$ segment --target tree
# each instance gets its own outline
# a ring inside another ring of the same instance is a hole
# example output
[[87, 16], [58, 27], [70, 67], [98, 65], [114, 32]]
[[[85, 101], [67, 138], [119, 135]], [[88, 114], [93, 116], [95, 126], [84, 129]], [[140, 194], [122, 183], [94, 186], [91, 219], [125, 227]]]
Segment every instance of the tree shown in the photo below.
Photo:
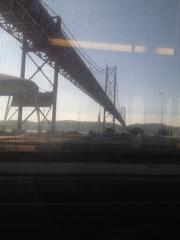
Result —
[[134, 127], [130, 129], [131, 134], [137, 136], [144, 136], [144, 132], [143, 129], [142, 129], [138, 127]]

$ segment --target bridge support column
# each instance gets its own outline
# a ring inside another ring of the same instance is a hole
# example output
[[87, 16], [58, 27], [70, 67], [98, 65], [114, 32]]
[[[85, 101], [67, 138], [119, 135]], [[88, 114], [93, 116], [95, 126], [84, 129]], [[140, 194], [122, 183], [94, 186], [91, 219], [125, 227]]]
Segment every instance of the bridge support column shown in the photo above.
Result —
[[[106, 79], [105, 88], [105, 92], [107, 96], [112, 102], [116, 107], [116, 83], [117, 73], [116, 75], [117, 70], [116, 66], [111, 68], [107, 66], [106, 69]], [[114, 133], [115, 129], [115, 117], [106, 109], [104, 109], [104, 116], [103, 127], [103, 131], [104, 133], [108, 133], [109, 131], [112, 133]]]
[[[24, 40], [22, 48], [22, 52], [21, 67], [21, 73], [20, 77], [23, 78], [25, 78], [25, 74], [26, 62], [26, 41]], [[22, 125], [23, 121], [22, 123], [23, 108], [22, 106], [19, 106], [18, 113], [18, 119], [17, 128], [18, 130], [22, 130]]]
[[52, 114], [51, 130], [52, 133], [55, 133], [56, 129], [56, 118], [57, 102], [57, 96], [58, 84], [58, 80], [59, 66], [57, 58], [55, 62], [54, 73], [54, 77], [53, 92], [53, 99]]
[[[57, 103], [57, 99], [58, 83], [59, 66], [58, 59], [58, 57], [56, 56], [54, 67], [54, 75], [53, 92], [53, 97], [52, 114], [51, 131], [53, 133], [55, 133], [56, 129], [56, 119]], [[58, 29], [62, 28], [61, 27], [62, 22], [60, 17], [59, 16], [55, 17], [56, 19], [56, 24]]]

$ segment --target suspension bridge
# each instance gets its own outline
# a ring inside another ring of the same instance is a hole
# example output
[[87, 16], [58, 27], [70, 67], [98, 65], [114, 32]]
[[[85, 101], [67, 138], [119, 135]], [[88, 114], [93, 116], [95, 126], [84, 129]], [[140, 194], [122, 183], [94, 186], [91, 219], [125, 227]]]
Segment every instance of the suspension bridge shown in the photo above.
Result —
[[[19, 94], [18, 90], [14, 92], [14, 86], [12, 91], [9, 90], [12, 83], [13, 77], [11, 76], [0, 75], [0, 85], [2, 86], [0, 95], [13, 96], [12, 103], [13, 106], [17, 106], [18, 121], [17, 128], [21, 131], [24, 120], [22, 119], [24, 107], [34, 106], [34, 110], [27, 118], [30, 116], [37, 110], [39, 120], [39, 113], [48, 121], [47, 116], [51, 111], [52, 115], [52, 119], [50, 123], [52, 131], [55, 131], [56, 122], [56, 118], [58, 79], [59, 73], [104, 108], [104, 123], [110, 118], [110, 124], [115, 122], [115, 118], [123, 127], [126, 127], [125, 122], [115, 105], [116, 98], [115, 96], [116, 74], [115, 70], [112, 80], [112, 68], [106, 68], [106, 84], [105, 89], [101, 86], [93, 71], [103, 72], [103, 70], [95, 64], [93, 60], [88, 57], [86, 53], [79, 48], [71, 33], [68, 32], [60, 17], [52, 13], [48, 7], [41, 0], [0, 0], [0, 27], [22, 44], [21, 74], [19, 79], [15, 78], [21, 91]], [[41, 72], [46, 80], [52, 85], [52, 92], [41, 93], [38, 87], [31, 81], [38, 72]], [[29, 79], [25, 79], [26, 67], [26, 57], [30, 57], [37, 69]], [[50, 79], [43, 73], [43, 67], [47, 64], [52, 67], [54, 72], [54, 80]], [[31, 57], [30, 53], [33, 53], [41, 59], [43, 63], [39, 66], [37, 62]], [[63, 44], [59, 45], [52, 45], [53, 39], [58, 39]], [[48, 112], [45, 115], [40, 109], [45, 106], [49, 108]], [[113, 81], [114, 89], [109, 93], [108, 86]], [[9, 102], [5, 114], [7, 116], [10, 106]], [[24, 84], [23, 79], [28, 80], [28, 85]], [[4, 81], [9, 83], [8, 88]], [[5, 85], [7, 89], [3, 90]]]

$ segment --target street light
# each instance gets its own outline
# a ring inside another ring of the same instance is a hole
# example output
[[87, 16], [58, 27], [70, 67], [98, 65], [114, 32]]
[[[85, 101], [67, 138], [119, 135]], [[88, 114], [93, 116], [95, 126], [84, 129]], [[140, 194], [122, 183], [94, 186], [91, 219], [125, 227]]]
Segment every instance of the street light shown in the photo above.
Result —
[[159, 94], [161, 97], [161, 122], [160, 120], [161, 124], [161, 133], [160, 131], [162, 137], [163, 123], [163, 93], [159, 93]]

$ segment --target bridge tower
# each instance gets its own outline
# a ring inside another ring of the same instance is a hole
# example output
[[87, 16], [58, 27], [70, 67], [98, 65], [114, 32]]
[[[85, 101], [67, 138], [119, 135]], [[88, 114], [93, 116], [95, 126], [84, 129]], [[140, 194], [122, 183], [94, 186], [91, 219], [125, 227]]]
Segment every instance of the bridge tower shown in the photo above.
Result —
[[126, 121], [126, 107], [123, 107], [122, 105], [121, 110], [120, 112], [123, 119], [125, 123]]
[[[21, 68], [21, 72], [20, 76], [21, 78], [25, 78], [26, 72], [26, 58], [28, 57], [36, 67], [37, 69], [31, 76], [28, 80], [31, 80], [40, 72], [45, 79], [51, 84], [52, 88], [52, 103], [47, 113], [45, 114], [41, 111], [40, 107], [36, 106], [37, 114], [39, 125], [39, 132], [40, 130], [40, 114], [42, 115], [45, 120], [49, 123], [50, 127], [50, 131], [55, 134], [56, 128], [56, 120], [57, 102], [57, 98], [58, 84], [60, 68], [58, 58], [58, 53], [54, 55], [53, 64], [54, 74], [54, 78], [52, 82], [43, 70], [43, 67], [49, 62], [49, 58], [43, 59], [41, 55], [40, 56], [41, 49], [39, 50], [35, 48], [34, 50], [32, 46], [28, 46], [27, 42], [24, 37], [23, 40], [22, 47]], [[18, 115], [17, 130], [20, 131], [22, 130], [23, 124], [25, 122], [23, 119], [23, 106], [19, 104], [18, 109]], [[56, 23], [57, 27], [57, 29], [61, 29], [61, 18], [58, 16], [54, 17], [53, 18]], [[39, 58], [44, 62], [40, 65], [38, 64], [31, 54], [37, 55], [36, 54], [41, 57]], [[52, 115], [52, 116], [50, 121], [46, 118], [51, 111]], [[34, 113], [34, 111], [25, 119], [28, 120], [30, 116]]]
[[[111, 67], [107, 66], [106, 69], [106, 77], [105, 88], [105, 92], [107, 96], [112, 102], [114, 105], [115, 107], [116, 105], [116, 92], [117, 83], [116, 85], [117, 79], [117, 67]], [[115, 130], [115, 118], [105, 107], [104, 110], [104, 114], [103, 131], [104, 133], [108, 131], [106, 130], [112, 129], [113, 133]]]

